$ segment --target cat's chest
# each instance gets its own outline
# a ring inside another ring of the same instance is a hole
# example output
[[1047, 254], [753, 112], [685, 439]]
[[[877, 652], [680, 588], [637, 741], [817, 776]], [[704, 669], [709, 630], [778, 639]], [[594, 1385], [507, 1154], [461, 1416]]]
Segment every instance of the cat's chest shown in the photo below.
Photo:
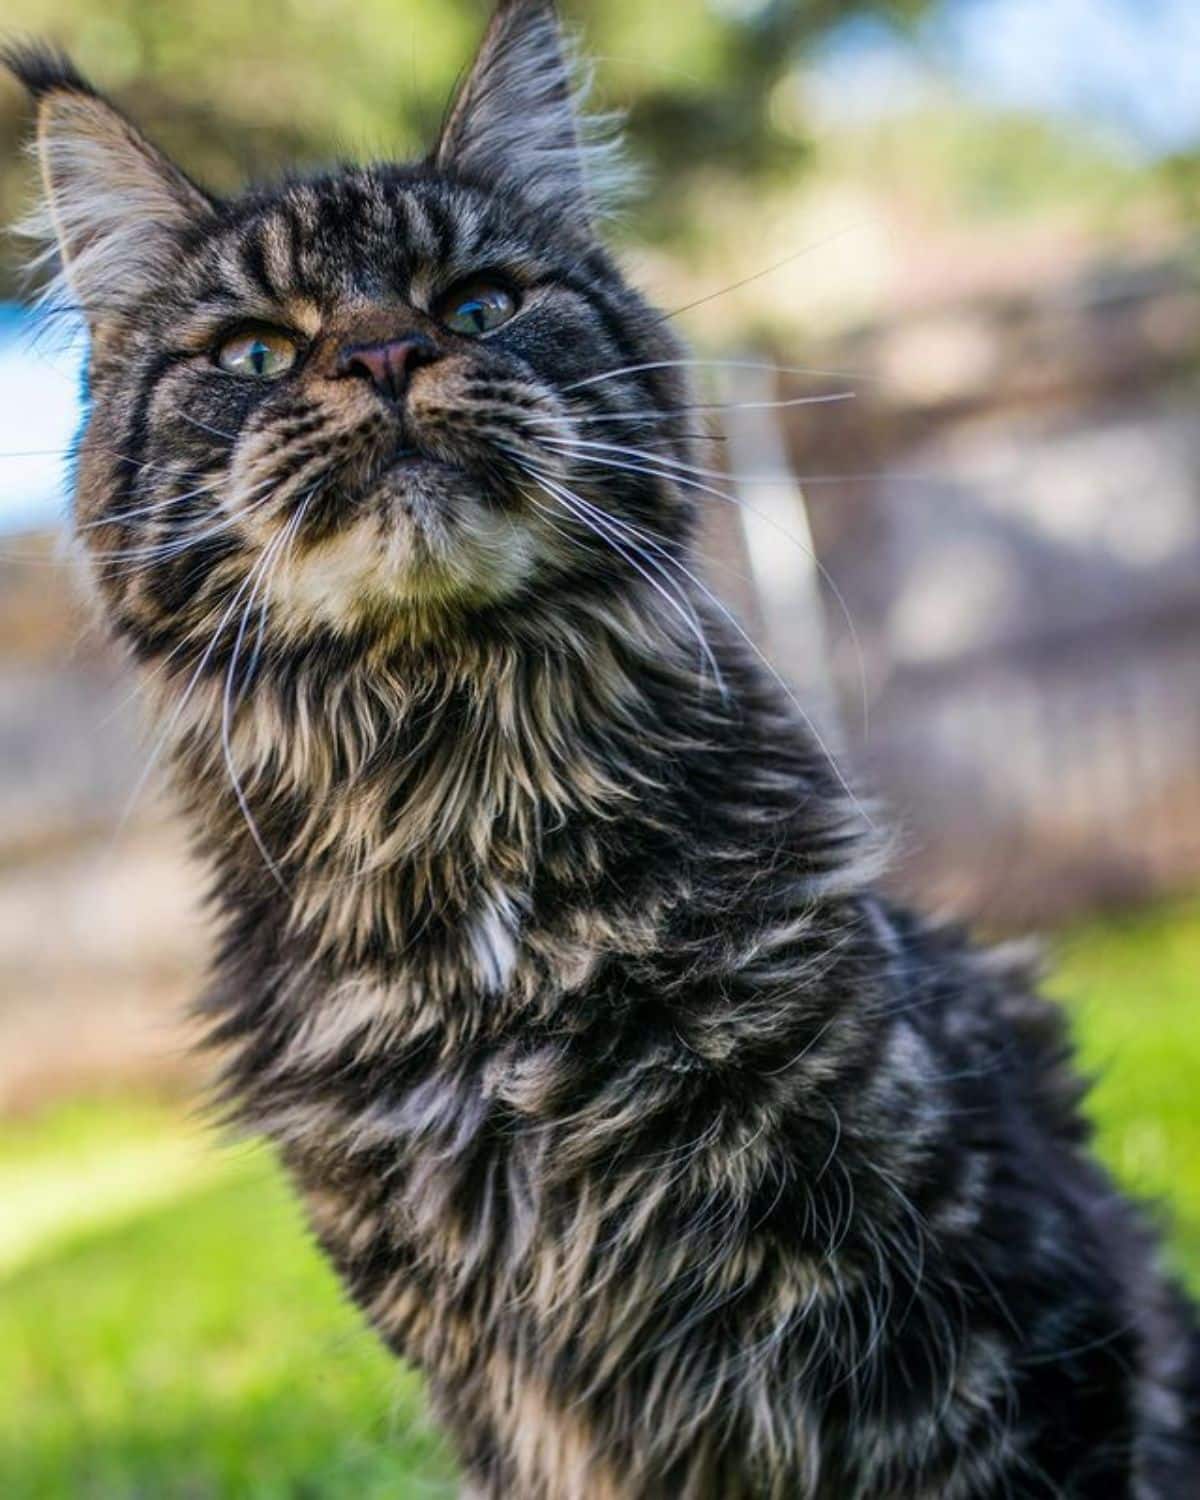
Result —
[[387, 1177], [393, 1199], [408, 1176], [418, 1172], [428, 1194], [438, 1173], [452, 1181], [485, 1153], [498, 1160], [522, 1142], [524, 1124], [541, 1130], [549, 1121], [578, 1073], [574, 1049], [546, 1031], [538, 1012], [562, 999], [561, 985], [535, 944], [522, 944], [512, 929], [510, 912], [489, 910], [465, 927], [457, 944], [414, 959], [402, 975], [384, 978], [366, 973], [293, 985], [271, 1024], [249, 1035], [230, 1072], [252, 1127], [266, 1133], [291, 1155], [313, 1164], [312, 1176]]
[[452, 1040], [441, 1026], [413, 1026], [421, 1000], [400, 986], [359, 984], [336, 991], [299, 1027], [281, 1054], [274, 1076], [258, 1094], [253, 1123], [274, 1139], [305, 1194], [320, 1238], [371, 1313], [375, 1287], [355, 1284], [362, 1275], [372, 1279], [382, 1263], [395, 1268], [386, 1297], [390, 1317], [408, 1303], [398, 1290], [409, 1283], [415, 1261], [433, 1273], [442, 1293], [468, 1278], [495, 1275], [521, 1261], [535, 1236], [557, 1118], [575, 1076], [572, 1060], [563, 1047], [507, 1038]]

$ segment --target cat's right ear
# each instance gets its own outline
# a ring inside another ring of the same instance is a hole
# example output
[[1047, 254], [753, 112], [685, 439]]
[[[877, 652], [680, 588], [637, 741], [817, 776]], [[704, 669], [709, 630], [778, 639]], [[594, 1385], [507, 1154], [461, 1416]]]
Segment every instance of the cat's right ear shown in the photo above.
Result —
[[61, 272], [45, 291], [46, 300], [77, 304], [94, 331], [112, 316], [131, 309], [171, 272], [181, 236], [213, 212], [213, 202], [82, 78], [65, 55], [39, 46], [13, 46], [0, 53], [0, 59], [26, 87], [37, 106], [37, 131], [34, 149], [43, 185], [42, 203], [22, 228], [41, 245], [34, 259], [35, 269], [57, 262]]

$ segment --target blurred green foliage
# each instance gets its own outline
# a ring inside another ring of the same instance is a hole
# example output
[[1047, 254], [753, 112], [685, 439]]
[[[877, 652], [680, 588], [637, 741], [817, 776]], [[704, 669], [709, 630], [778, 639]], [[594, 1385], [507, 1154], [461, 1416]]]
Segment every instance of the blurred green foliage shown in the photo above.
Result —
[[[382, 1353], [343, 1299], [302, 1224], [300, 1212], [265, 1150], [221, 1148], [172, 1109], [146, 1103], [72, 1105], [7, 1130], [0, 1151], [0, 1391], [0, 1462], [4, 1500], [432, 1500], [452, 1494], [449, 1460], [422, 1414], [419, 1383]], [[1195, 1078], [1200, 1075], [1200, 1014], [1195, 1003], [1195, 974], [1200, 971], [1200, 904], [1087, 928], [1067, 937], [1054, 987], [1075, 1010], [1085, 1064], [1100, 1076], [1091, 1100], [1103, 1153], [1128, 1185], [1173, 1211], [1172, 1252], [1180, 1269], [1200, 1292], [1200, 1116], [1195, 1107]]]
[[[1098, 132], [989, 105], [930, 69], [927, 91], [894, 112], [850, 91], [844, 102], [814, 80], [814, 59], [833, 28], [869, 14], [922, 48], [920, 21], [940, 0], [562, 0], [562, 9], [596, 63], [596, 105], [628, 116], [631, 153], [647, 184], [613, 232], [640, 247], [636, 279], [667, 306], [704, 303], [688, 335], [714, 348], [755, 338], [793, 357], [801, 342], [888, 313], [903, 241], [918, 238], [931, 257], [952, 241], [954, 259], [984, 262], [1002, 253], [994, 231], [1045, 233], [1049, 246], [1087, 243], [1100, 258], [1177, 242], [1200, 222], [1195, 160], [1182, 156], [1157, 165], [1133, 159]], [[55, 39], [193, 174], [217, 191], [338, 160], [420, 156], [431, 143], [456, 80], [468, 62], [486, 21], [491, 0], [362, 0], [350, 9], [331, 0], [264, 0], [252, 7], [226, 0], [7, 0], [3, 32]], [[29, 199], [33, 181], [18, 147], [29, 131], [29, 107], [16, 86], [0, 79], [0, 223], [13, 223]], [[18, 291], [20, 246], [0, 240], [0, 300]], [[809, 247], [817, 252], [782, 277], [756, 274]], [[750, 277], [749, 289], [714, 303], [711, 295]]]
[[[360, 0], [351, 8], [331, 0], [182, 0], [6, 0], [5, 33], [50, 38], [68, 47], [82, 68], [203, 181], [219, 191], [288, 166], [309, 166], [340, 155], [356, 158], [421, 153], [432, 141], [453, 84], [472, 54], [489, 10], [484, 0]], [[927, 8], [928, 0], [674, 0], [650, 5], [641, 0], [566, 0], [563, 11], [584, 35], [588, 53], [599, 61], [597, 101], [628, 113], [633, 147], [659, 186], [639, 220], [644, 233], [670, 237], [684, 222], [687, 182], [702, 170], [756, 179], [803, 170], [808, 144], [772, 120], [774, 86], [830, 24], [869, 11], [903, 23]], [[23, 190], [16, 149], [28, 120], [16, 87], [0, 91], [0, 219], [12, 220]], [[12, 288], [11, 256], [7, 277], [0, 268], [0, 295]]]

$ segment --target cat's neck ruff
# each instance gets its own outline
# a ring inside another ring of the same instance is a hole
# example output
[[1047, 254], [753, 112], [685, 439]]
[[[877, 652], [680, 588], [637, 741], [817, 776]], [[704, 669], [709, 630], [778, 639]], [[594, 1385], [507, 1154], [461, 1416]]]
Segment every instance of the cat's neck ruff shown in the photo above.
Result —
[[298, 652], [291, 670], [264, 675], [236, 699], [218, 682], [198, 685], [182, 705], [161, 687], [163, 714], [173, 714], [179, 788], [221, 885], [256, 892], [293, 953], [313, 964], [407, 986], [419, 1002], [460, 1009], [481, 996], [499, 1013], [499, 996], [532, 1005], [581, 983], [605, 950], [650, 944], [656, 921], [648, 911], [635, 923], [567, 913], [553, 941], [526, 932], [525, 915], [548, 862], [569, 865], [563, 876], [580, 883], [604, 864], [597, 842], [606, 826], [633, 812], [646, 789], [661, 790], [680, 754], [703, 752], [733, 711], [723, 692], [652, 600], [638, 609], [628, 601], [592, 603], [540, 630], [533, 624], [504, 638], [448, 637], [440, 647], [381, 649], [333, 668], [328, 652]]

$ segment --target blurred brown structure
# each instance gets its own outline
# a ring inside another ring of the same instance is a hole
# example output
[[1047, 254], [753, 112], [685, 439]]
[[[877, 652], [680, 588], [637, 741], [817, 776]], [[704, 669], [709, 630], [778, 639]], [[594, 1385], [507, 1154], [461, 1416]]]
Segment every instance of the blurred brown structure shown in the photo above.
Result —
[[184, 850], [152, 782], [134, 803], [133, 794], [148, 752], [127, 679], [114, 653], [90, 629], [59, 545], [49, 537], [7, 537], [0, 567], [0, 1110], [36, 1100], [47, 1092], [173, 1078], [185, 1068], [182, 1009], [199, 975], [202, 946], [194, 873], [186, 870]]
[[[1001, 928], [1046, 923], [1183, 884], [1200, 872], [1200, 283], [1187, 263], [1168, 261], [1084, 272], [1029, 296], [974, 294], [947, 304], [930, 303], [808, 355], [812, 363], [856, 372], [859, 399], [843, 405], [797, 408], [788, 432], [795, 471], [802, 478], [817, 549], [855, 622], [857, 647], [834, 600], [826, 607], [851, 752], [902, 827], [898, 872], [905, 889]], [[802, 392], [784, 376], [785, 395]]]

